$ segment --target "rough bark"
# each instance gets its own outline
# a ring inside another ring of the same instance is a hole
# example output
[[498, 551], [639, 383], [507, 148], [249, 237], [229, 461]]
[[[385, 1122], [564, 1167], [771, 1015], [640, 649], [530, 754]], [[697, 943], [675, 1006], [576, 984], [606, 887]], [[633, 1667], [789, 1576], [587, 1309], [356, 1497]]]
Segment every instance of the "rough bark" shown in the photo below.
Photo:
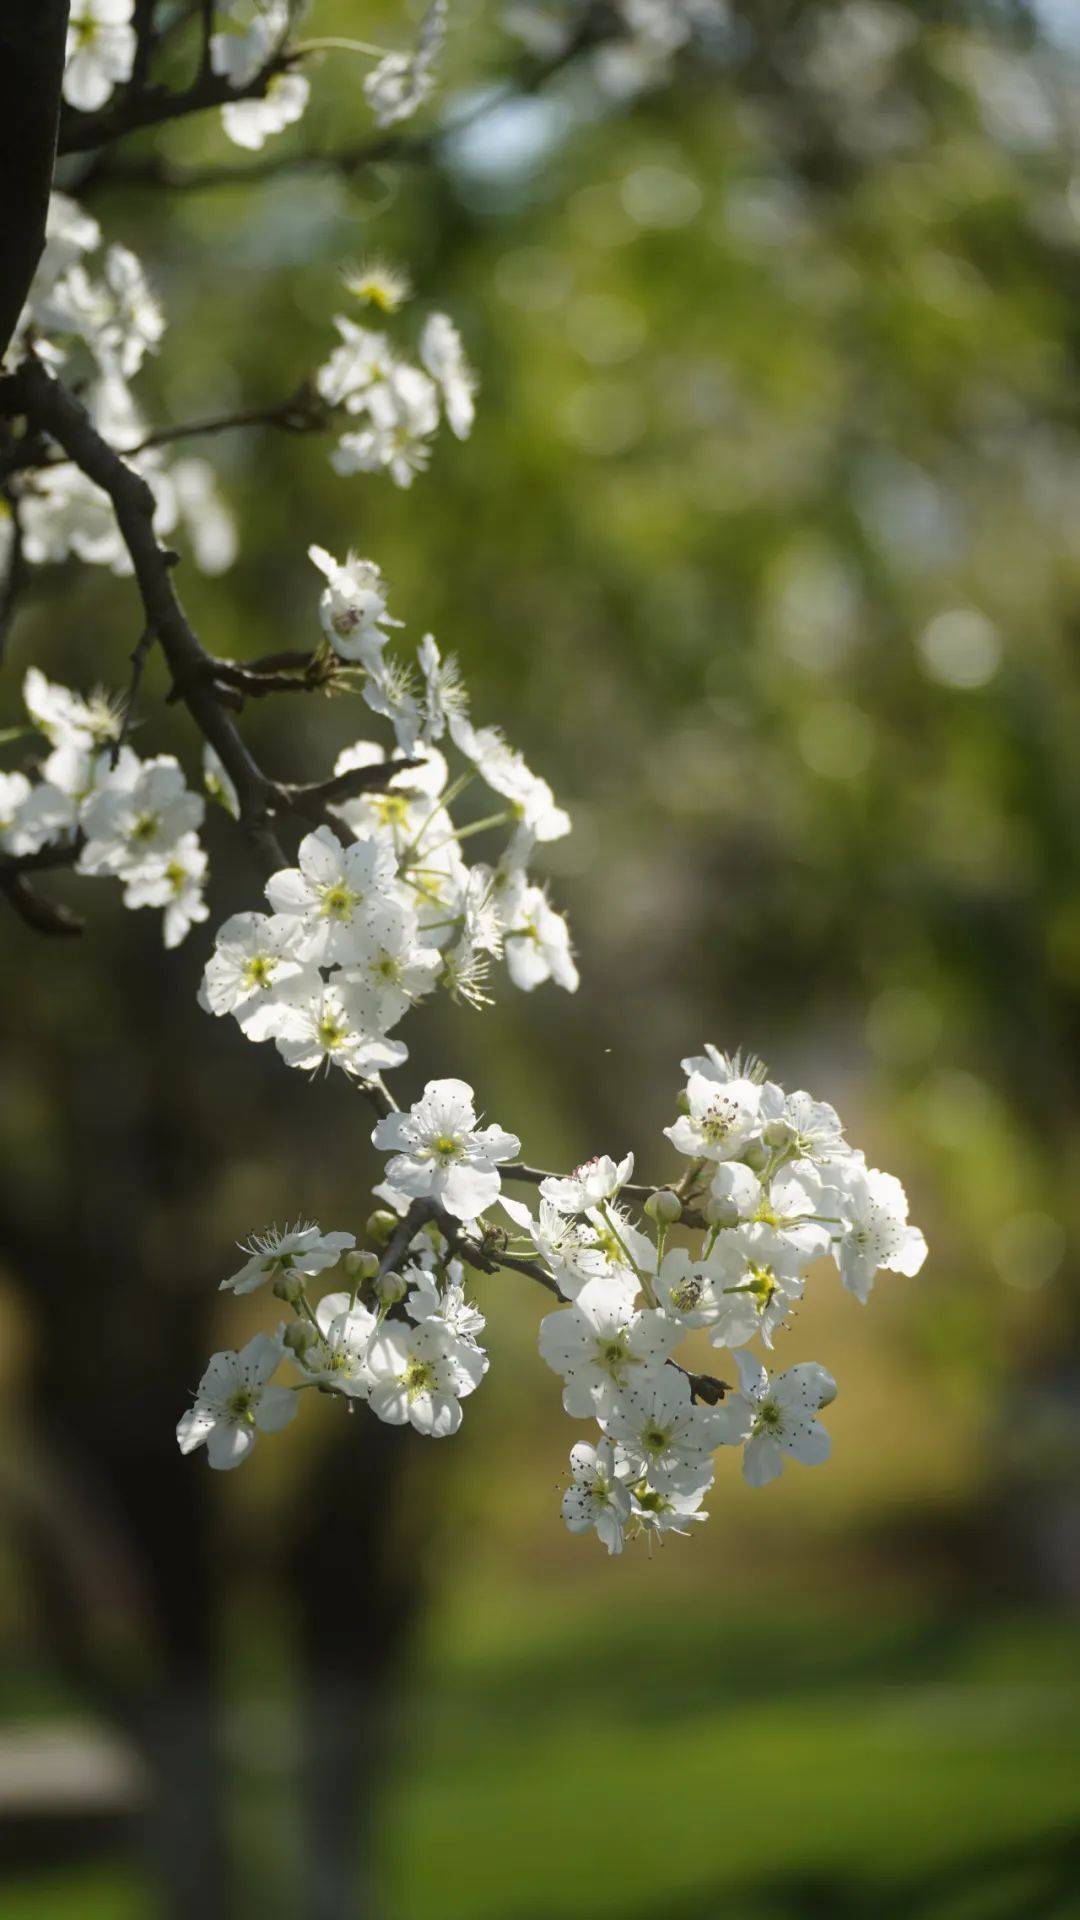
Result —
[[69, 4], [67, 0], [6, 0], [0, 15], [0, 232], [0, 358], [7, 348], [44, 245], [45, 223], [56, 149]]

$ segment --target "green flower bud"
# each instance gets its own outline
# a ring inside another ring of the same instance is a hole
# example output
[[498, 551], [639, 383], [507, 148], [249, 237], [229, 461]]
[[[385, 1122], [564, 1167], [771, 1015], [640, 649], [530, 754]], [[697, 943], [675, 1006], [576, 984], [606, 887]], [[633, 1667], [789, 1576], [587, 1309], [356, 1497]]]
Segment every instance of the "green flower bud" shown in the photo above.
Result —
[[356, 1285], [361, 1285], [373, 1279], [378, 1269], [378, 1256], [366, 1248], [346, 1253], [342, 1263], [346, 1275]]
[[315, 1330], [308, 1322], [297, 1320], [286, 1327], [284, 1334], [284, 1345], [301, 1361], [317, 1337]]
[[300, 1300], [303, 1290], [303, 1277], [287, 1269], [278, 1273], [273, 1283], [272, 1291], [276, 1297], [295, 1307]]
[[385, 1247], [399, 1223], [396, 1215], [385, 1209], [378, 1209], [369, 1216], [365, 1229], [367, 1237], [377, 1245]]
[[663, 1189], [653, 1192], [644, 1203], [644, 1213], [657, 1224], [672, 1225], [680, 1220], [682, 1213], [682, 1204], [675, 1192], [670, 1189]]
[[389, 1306], [404, 1298], [409, 1284], [400, 1274], [391, 1271], [384, 1274], [375, 1280], [374, 1291], [381, 1304]]
[[762, 1139], [767, 1146], [774, 1149], [788, 1146], [792, 1138], [792, 1130], [790, 1124], [781, 1118], [768, 1122], [762, 1133]]

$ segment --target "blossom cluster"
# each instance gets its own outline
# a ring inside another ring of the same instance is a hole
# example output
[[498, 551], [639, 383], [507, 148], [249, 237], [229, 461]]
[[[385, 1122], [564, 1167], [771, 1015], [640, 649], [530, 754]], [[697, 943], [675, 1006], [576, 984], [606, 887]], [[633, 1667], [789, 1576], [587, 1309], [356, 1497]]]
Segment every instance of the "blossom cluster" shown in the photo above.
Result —
[[[836, 1396], [836, 1383], [820, 1363], [803, 1360], [773, 1372], [751, 1348], [786, 1336], [815, 1265], [832, 1256], [845, 1287], [865, 1303], [880, 1269], [913, 1276], [927, 1257], [924, 1236], [908, 1222], [904, 1189], [847, 1143], [835, 1109], [802, 1091], [787, 1095], [756, 1062], [709, 1048], [682, 1063], [687, 1079], [677, 1118], [664, 1134], [685, 1163], [681, 1176], [667, 1188], [633, 1185], [634, 1156], [594, 1158], [566, 1176], [537, 1174], [517, 1163], [518, 1137], [477, 1120], [472, 1088], [458, 1080], [431, 1081], [409, 1111], [390, 1110], [375, 1124], [372, 1143], [392, 1156], [376, 1194], [386, 1205], [368, 1221], [369, 1248], [310, 1224], [254, 1238], [245, 1265], [222, 1286], [243, 1294], [268, 1282], [297, 1317], [270, 1342], [215, 1356], [177, 1435], [184, 1451], [207, 1440], [211, 1466], [233, 1466], [250, 1449], [257, 1428], [283, 1424], [270, 1379], [283, 1359], [324, 1391], [366, 1400], [376, 1415], [438, 1438], [458, 1429], [462, 1400], [482, 1379], [488, 1361], [475, 1342], [484, 1320], [464, 1295], [464, 1261], [486, 1272], [501, 1264], [536, 1278], [560, 1299], [539, 1328], [539, 1354], [562, 1380], [564, 1410], [596, 1430], [572, 1448], [562, 1516], [572, 1533], [594, 1531], [612, 1554], [630, 1537], [656, 1538], [701, 1524], [718, 1448], [741, 1447], [743, 1477], [754, 1488], [778, 1478], [788, 1459], [814, 1466], [829, 1458], [830, 1439], [818, 1416]], [[731, 1384], [677, 1357], [688, 1339], [728, 1352], [736, 1378]], [[339, 1265], [352, 1286], [311, 1304], [307, 1282]], [[504, 1191], [507, 1178], [539, 1182], [536, 1212]], [[517, 1231], [511, 1237], [492, 1211], [500, 1206]]]
[[208, 862], [197, 833], [205, 811], [203, 796], [189, 790], [180, 765], [171, 754], [142, 759], [123, 740], [122, 707], [100, 691], [87, 698], [49, 679], [34, 666], [24, 676], [23, 699], [32, 725], [43, 735], [50, 749], [31, 777], [23, 771], [0, 772], [0, 854], [21, 858], [52, 848], [68, 850], [79, 874], [112, 877], [122, 882], [125, 907], [162, 909], [165, 946], [176, 947], [194, 924], [209, 917], [202, 893]]
[[[217, 0], [210, 8], [211, 20], [220, 26], [209, 38], [210, 66], [239, 97], [222, 106], [222, 125], [227, 136], [238, 146], [253, 150], [301, 118], [310, 98], [309, 80], [295, 68], [287, 47], [296, 12], [295, 0]], [[135, 0], [71, 0], [62, 95], [70, 106], [91, 113], [106, 105], [115, 89], [131, 81], [136, 55]], [[363, 82], [363, 94], [379, 128], [386, 128], [409, 118], [435, 89], [437, 64], [446, 36], [447, 0], [434, 0], [420, 24], [414, 47], [406, 51], [385, 51], [354, 41], [313, 42], [298, 51], [306, 52], [327, 45], [369, 54], [375, 62]]]
[[[439, 986], [475, 1008], [486, 1004], [489, 967], [502, 957], [513, 984], [528, 992], [549, 979], [571, 992], [579, 984], [566, 922], [527, 872], [535, 847], [569, 832], [569, 816], [496, 728], [474, 728], [455, 661], [442, 658], [431, 635], [420, 642], [415, 673], [387, 649], [391, 620], [381, 574], [373, 562], [351, 557], [342, 565], [316, 547], [311, 556], [326, 580], [320, 603], [323, 645], [360, 684], [365, 704], [391, 725], [401, 770], [380, 776], [387, 752], [379, 743], [360, 739], [336, 758], [335, 777], [357, 776], [357, 794], [328, 803], [340, 831], [324, 824], [302, 839], [296, 866], [274, 873], [265, 886], [269, 912], [237, 913], [221, 926], [204, 976], [200, 1002], [215, 1016], [233, 1015], [249, 1040], [274, 1040], [286, 1063], [307, 1070], [333, 1065], [365, 1080], [407, 1059], [405, 1044], [390, 1036], [411, 1006]], [[496, 810], [457, 824], [450, 811], [480, 781], [497, 797]], [[467, 864], [461, 847], [474, 833], [495, 834], [501, 827], [507, 836], [494, 861]], [[447, 755], [452, 747], [460, 765], [452, 774]]]
[[[165, 331], [164, 313], [134, 252], [116, 242], [103, 248], [99, 223], [66, 194], [53, 192], [48, 209], [45, 247], [9, 351], [13, 361], [30, 348], [52, 368], [69, 367], [96, 429], [148, 483], [155, 501], [154, 530], [161, 539], [182, 525], [190, 537], [195, 561], [207, 574], [225, 571], [235, 558], [236, 534], [208, 461], [193, 457], [168, 459], [161, 448], [144, 445], [148, 432], [129, 384], [150, 353], [156, 352]], [[132, 567], [108, 497], [70, 460], [58, 460], [13, 475], [11, 483], [25, 560], [34, 565], [72, 557], [124, 574]]]
[[[423, 323], [418, 348], [420, 365], [400, 354], [385, 333], [361, 325], [344, 314], [334, 317], [340, 343], [316, 372], [315, 385], [320, 397], [330, 408], [343, 411], [356, 423], [341, 434], [331, 456], [331, 465], [341, 475], [385, 470], [399, 487], [406, 487], [428, 466], [432, 440], [443, 417], [459, 440], [468, 437], [474, 421], [476, 380], [466, 358], [460, 335], [449, 316], [433, 311]], [[383, 267], [345, 273], [346, 289], [385, 312], [393, 312], [407, 294], [407, 283]]]
[[[255, 1237], [245, 1251], [249, 1256], [238, 1272], [221, 1283], [223, 1290], [245, 1294], [267, 1283], [296, 1316], [272, 1335], [258, 1334], [239, 1352], [224, 1351], [211, 1357], [191, 1407], [177, 1425], [177, 1439], [184, 1453], [205, 1443], [211, 1468], [232, 1469], [250, 1452], [258, 1432], [277, 1431], [296, 1414], [298, 1392], [308, 1386], [343, 1397], [349, 1404], [366, 1403], [377, 1417], [393, 1425], [409, 1424], [425, 1437], [442, 1438], [457, 1432], [462, 1420], [461, 1401], [474, 1391], [487, 1371], [488, 1357], [478, 1339], [486, 1320], [465, 1295], [461, 1262], [450, 1256], [445, 1238], [433, 1229], [399, 1273], [383, 1273], [376, 1255], [356, 1250], [352, 1233], [322, 1233], [316, 1224], [304, 1223]], [[326, 1293], [314, 1307], [309, 1297], [309, 1281], [339, 1266], [348, 1285]], [[288, 1362], [295, 1377], [289, 1388], [271, 1384], [282, 1362]]]

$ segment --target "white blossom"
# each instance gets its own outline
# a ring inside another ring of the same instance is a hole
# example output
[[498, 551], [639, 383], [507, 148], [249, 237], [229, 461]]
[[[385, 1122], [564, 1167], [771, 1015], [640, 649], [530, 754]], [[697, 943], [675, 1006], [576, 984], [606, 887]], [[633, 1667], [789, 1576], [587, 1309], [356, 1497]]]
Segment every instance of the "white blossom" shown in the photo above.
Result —
[[202, 894], [209, 861], [194, 832], [180, 834], [166, 855], [143, 860], [131, 871], [125, 886], [124, 903], [128, 908], [158, 907], [163, 909], [163, 937], [166, 948], [170, 950], [181, 944], [193, 925], [205, 921], [210, 913]]
[[508, 970], [512, 981], [520, 990], [529, 991], [549, 980], [568, 991], [575, 992], [579, 984], [579, 974], [572, 956], [569, 929], [565, 918], [553, 909], [543, 887], [534, 886], [524, 889], [514, 921], [506, 932], [505, 947]]
[[602, 1437], [595, 1447], [579, 1441], [570, 1452], [571, 1483], [563, 1495], [562, 1510], [564, 1521], [571, 1532], [582, 1533], [594, 1530], [610, 1555], [623, 1551], [625, 1529], [630, 1517], [631, 1505], [629, 1491], [616, 1477], [614, 1449], [611, 1440]]
[[476, 377], [467, 362], [460, 334], [447, 314], [434, 311], [425, 321], [420, 340], [420, 358], [440, 390], [447, 419], [453, 432], [460, 440], [468, 437], [475, 418]]
[[372, 914], [384, 907], [396, 872], [393, 854], [386, 845], [374, 840], [354, 842], [344, 847], [332, 830], [324, 826], [305, 836], [300, 845], [297, 868], [279, 870], [266, 884], [266, 896], [274, 912], [295, 921], [294, 947], [297, 957], [326, 965], [353, 961], [361, 956]]
[[698, 1405], [692, 1400], [689, 1383], [684, 1374], [671, 1367], [664, 1367], [657, 1376], [638, 1387], [625, 1389], [599, 1416], [605, 1432], [616, 1442], [638, 1478], [643, 1478], [658, 1491], [673, 1492], [697, 1486], [712, 1474], [706, 1463], [721, 1438], [715, 1409]]
[[822, 1464], [830, 1454], [830, 1439], [815, 1415], [835, 1398], [836, 1386], [830, 1375], [816, 1363], [801, 1363], [772, 1378], [754, 1356], [739, 1351], [735, 1356], [742, 1392], [728, 1396], [717, 1410], [720, 1443], [726, 1445], [745, 1443], [742, 1474], [750, 1486], [766, 1485], [783, 1471], [785, 1454], [805, 1465]]
[[298, 1410], [295, 1391], [268, 1384], [284, 1355], [281, 1342], [259, 1332], [239, 1351], [221, 1351], [212, 1357], [201, 1380], [192, 1409], [181, 1417], [176, 1432], [181, 1452], [188, 1453], [205, 1443], [211, 1468], [226, 1470], [236, 1467], [250, 1453], [259, 1432], [276, 1432], [288, 1424]]
[[137, 40], [132, 22], [134, 0], [71, 0], [67, 37], [63, 98], [78, 111], [93, 112], [104, 105], [117, 85], [131, 78]]
[[635, 1158], [631, 1151], [618, 1164], [607, 1155], [597, 1156], [579, 1165], [569, 1177], [546, 1177], [540, 1187], [541, 1196], [559, 1211], [568, 1214], [583, 1212], [616, 1198], [632, 1176]]
[[402, 624], [389, 617], [379, 567], [350, 553], [344, 565], [339, 563], [320, 546], [310, 546], [308, 556], [328, 581], [318, 606], [323, 629], [330, 644], [343, 659], [361, 662], [369, 671], [381, 665], [382, 652], [389, 637], [384, 628]]
[[632, 1277], [616, 1276], [588, 1281], [581, 1289], [573, 1305], [544, 1317], [539, 1330], [539, 1351], [549, 1366], [563, 1377], [565, 1411], [576, 1418], [594, 1416], [639, 1379], [643, 1379], [666, 1359], [679, 1337], [680, 1329], [660, 1311], [637, 1308], [637, 1283]]
[[301, 118], [307, 106], [310, 93], [310, 83], [304, 75], [294, 72], [274, 73], [267, 81], [263, 96], [227, 103], [222, 110], [222, 125], [227, 136], [237, 145], [248, 150], [260, 150], [267, 139]]
[[321, 1385], [332, 1388], [350, 1399], [367, 1399], [371, 1385], [368, 1355], [376, 1330], [376, 1316], [361, 1304], [353, 1305], [350, 1293], [340, 1292], [324, 1296], [314, 1311], [319, 1335], [303, 1347], [300, 1363], [308, 1377]]
[[476, 1345], [458, 1338], [435, 1317], [427, 1317], [414, 1327], [402, 1322], [386, 1322], [369, 1347], [366, 1362], [370, 1380], [369, 1405], [379, 1418], [392, 1424], [411, 1424], [418, 1433], [435, 1438], [447, 1437], [458, 1430], [462, 1416], [460, 1401], [477, 1388], [487, 1368], [487, 1357]]
[[297, 1275], [310, 1278], [337, 1264], [342, 1254], [355, 1246], [355, 1236], [348, 1232], [323, 1233], [316, 1223], [299, 1222], [294, 1226], [272, 1227], [254, 1236], [243, 1249], [249, 1256], [245, 1264], [232, 1275], [220, 1283], [221, 1289], [238, 1294], [249, 1293], [267, 1283], [273, 1283], [288, 1275]]
[[478, 1127], [472, 1088], [458, 1079], [428, 1081], [421, 1098], [406, 1112], [392, 1112], [378, 1121], [371, 1137], [376, 1146], [393, 1154], [386, 1171], [391, 1184], [412, 1198], [428, 1197], [463, 1222], [475, 1219], [498, 1200], [500, 1189], [499, 1163], [519, 1154], [520, 1139], [496, 1126]]
[[309, 991], [306, 974], [281, 986], [281, 1000], [273, 1035], [278, 1051], [288, 1066], [312, 1072], [335, 1065], [356, 1078], [369, 1079], [403, 1063], [409, 1055], [403, 1043], [372, 1033], [365, 1024], [364, 1009], [354, 1006], [346, 989], [331, 981]]
[[761, 1099], [761, 1087], [745, 1077], [721, 1082], [695, 1070], [690, 1075], [686, 1091], [687, 1111], [663, 1131], [678, 1151], [690, 1158], [720, 1161], [740, 1156], [756, 1130]]
[[842, 1184], [837, 1190], [844, 1222], [837, 1258], [844, 1286], [864, 1303], [869, 1296], [878, 1269], [887, 1269], [910, 1277], [919, 1272], [927, 1256], [926, 1240], [919, 1229], [908, 1224], [908, 1202], [903, 1187], [896, 1177], [853, 1161], [843, 1168]]

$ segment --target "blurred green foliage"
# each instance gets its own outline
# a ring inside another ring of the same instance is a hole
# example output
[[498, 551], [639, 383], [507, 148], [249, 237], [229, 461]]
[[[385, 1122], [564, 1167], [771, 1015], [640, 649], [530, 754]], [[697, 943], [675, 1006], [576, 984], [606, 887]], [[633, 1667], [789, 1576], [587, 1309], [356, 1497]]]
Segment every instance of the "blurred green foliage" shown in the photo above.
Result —
[[[687, 63], [672, 86], [614, 104], [579, 67], [541, 101], [513, 100], [444, 146], [439, 165], [283, 174], [258, 188], [160, 196], [97, 182], [94, 211], [144, 256], [170, 310], [171, 331], [141, 390], [154, 422], [280, 400], [327, 353], [342, 261], [377, 250], [412, 272], [420, 306], [443, 305], [461, 325], [483, 383], [471, 442], [442, 445], [411, 492], [331, 474], [323, 442], [261, 433], [207, 443], [241, 527], [241, 560], [218, 581], [183, 570], [184, 597], [210, 650], [244, 658], [313, 640], [316, 588], [306, 544], [367, 553], [386, 570], [393, 613], [459, 652], [479, 719], [499, 721], [573, 809], [576, 835], [551, 853], [552, 888], [576, 929], [583, 990], [414, 1019], [404, 1086], [457, 1071], [547, 1165], [632, 1146], [658, 1176], [682, 1056], [708, 1039], [761, 1052], [779, 1078], [835, 1101], [871, 1158], [901, 1174], [932, 1252], [917, 1282], [883, 1280], [868, 1314], [828, 1290], [808, 1304], [787, 1344], [836, 1366], [835, 1463], [755, 1498], [721, 1473], [708, 1529], [652, 1566], [610, 1565], [560, 1534], [557, 1486], [572, 1435], [533, 1353], [538, 1302], [490, 1284], [492, 1374], [450, 1456], [409, 1455], [401, 1530], [434, 1583], [435, 1622], [395, 1705], [398, 1766], [379, 1832], [393, 1914], [859, 1915], [874, 1911], [963, 1920], [1074, 1914], [1076, 1773], [1074, 1628], [1000, 1607], [1076, 1591], [1078, 1104], [1080, 702], [1075, 664], [1080, 548], [1078, 53], [1067, 9], [801, 5], [733, 9], [755, 29], [716, 64]], [[172, 997], [185, 1097], [206, 1142], [199, 1198], [159, 1204], [141, 1252], [152, 1268], [185, 1236], [180, 1286], [202, 1313], [225, 1247], [265, 1214], [362, 1215], [373, 1162], [355, 1102], [340, 1088], [309, 1088], [193, 1010], [201, 938], [165, 963], [150, 924], [93, 891], [82, 952], [40, 950], [13, 924], [0, 963], [4, 1008], [34, 968], [35, 1027], [11, 1019], [0, 1143], [43, 1202], [73, 1164], [41, 1057], [124, 1060], [128, 1095], [148, 1066], [127, 1026], [147, 979]], [[41, 580], [14, 633], [0, 724], [15, 719], [21, 667], [121, 685], [137, 624], [129, 587], [79, 570]], [[321, 1407], [217, 1497], [228, 1533], [229, 1648], [242, 1647], [275, 1530], [317, 1470], [336, 1409]], [[252, 709], [244, 723], [273, 770], [313, 778], [364, 724], [346, 702]], [[327, 59], [292, 150], [356, 137], [358, 69]], [[458, 4], [451, 54], [456, 103], [507, 59], [496, 8]], [[126, 1913], [118, 1883], [12, 1894], [16, 1918]], [[256, 885], [220, 823], [213, 914], [256, 903]], [[152, 664], [143, 739], [194, 757]], [[227, 158], [220, 132], [200, 123], [158, 138], [185, 165]], [[378, 9], [319, 0], [319, 31], [367, 30]], [[952, 1858], [961, 1878], [922, 1903], [918, 1884]], [[232, 1339], [250, 1324], [234, 1305], [213, 1330]], [[1003, 1893], [962, 1874], [983, 1856]]]

